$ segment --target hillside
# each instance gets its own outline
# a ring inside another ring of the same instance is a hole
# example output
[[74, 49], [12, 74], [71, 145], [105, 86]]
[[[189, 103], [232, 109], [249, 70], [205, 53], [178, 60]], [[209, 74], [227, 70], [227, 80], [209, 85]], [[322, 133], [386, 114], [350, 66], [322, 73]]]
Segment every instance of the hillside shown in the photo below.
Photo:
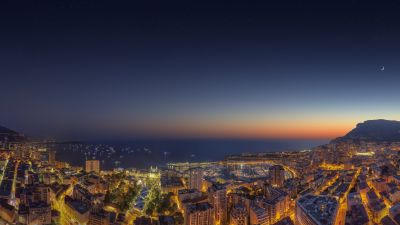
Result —
[[8, 141], [9, 142], [18, 142], [26, 140], [26, 138], [21, 134], [8, 128], [1, 126], [0, 127], [0, 142]]
[[9, 134], [13, 135], [11, 134], [16, 134], [18, 133], [14, 131], [5, 127], [1, 126], [0, 127], [0, 134], [5, 134], [3, 135], [7, 134], [11, 135]]
[[378, 120], [368, 120], [361, 123], [357, 124], [356, 128], [355, 128], [345, 135], [334, 140], [335, 141], [351, 140], [358, 141], [364, 140], [365, 141], [378, 141], [376, 142], [384, 141], [391, 142], [396, 141], [400, 141], [400, 121], [386, 120], [380, 119]]

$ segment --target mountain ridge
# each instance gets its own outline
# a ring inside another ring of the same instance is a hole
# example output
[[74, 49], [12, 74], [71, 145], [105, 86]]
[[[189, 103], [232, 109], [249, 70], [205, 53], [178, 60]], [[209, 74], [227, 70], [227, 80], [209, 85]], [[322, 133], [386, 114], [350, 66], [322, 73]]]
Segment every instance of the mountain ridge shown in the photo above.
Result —
[[15, 131], [3, 126], [0, 126], [0, 134], [16, 134], [19, 133]]
[[356, 127], [349, 132], [345, 135], [337, 138], [333, 140], [333, 142], [346, 141], [346, 140], [359, 141], [368, 141], [385, 142], [389, 142], [400, 141], [400, 121], [393, 120], [379, 119], [374, 120], [367, 120], [363, 122], [357, 124]]
[[27, 138], [22, 134], [16, 131], [15, 131], [3, 126], [0, 126], [0, 142], [21, 142], [27, 140]]

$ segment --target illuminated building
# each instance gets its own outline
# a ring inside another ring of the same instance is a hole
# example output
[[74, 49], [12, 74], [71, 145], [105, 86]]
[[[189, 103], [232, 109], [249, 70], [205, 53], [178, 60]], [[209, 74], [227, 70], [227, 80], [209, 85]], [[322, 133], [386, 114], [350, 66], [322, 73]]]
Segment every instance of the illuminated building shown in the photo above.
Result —
[[89, 205], [91, 205], [100, 201], [97, 201], [95, 196], [98, 196], [92, 194], [85, 188], [82, 185], [78, 184], [74, 186], [72, 196], [75, 200], [78, 200], [84, 202]]
[[37, 201], [39, 202], [32, 202], [26, 205], [24, 204], [19, 205], [18, 216], [18, 222], [22, 224], [51, 224], [52, 215], [51, 212], [51, 206], [48, 204], [42, 201]]
[[201, 192], [196, 189], [184, 189], [178, 191], [178, 199], [179, 207], [183, 210], [189, 205], [196, 203], [205, 202], [209, 200], [208, 197], [208, 196]]
[[245, 207], [248, 213], [250, 210], [250, 206], [251, 202], [250, 195], [250, 189], [240, 187], [231, 191], [228, 195], [228, 208], [231, 208], [236, 205], [241, 205]]
[[259, 205], [252, 204], [250, 207], [250, 225], [268, 225], [268, 217], [267, 212], [264, 208], [257, 206]]
[[[50, 186], [43, 184], [31, 184], [24, 187], [18, 188], [19, 196], [18, 218], [18, 222], [24, 224], [50, 224], [52, 219], [51, 207], [50, 190]], [[23, 173], [23, 177], [26, 175]]]
[[256, 199], [256, 204], [265, 209], [268, 216], [268, 224], [272, 224], [278, 221], [287, 215], [289, 211], [289, 197], [287, 193], [279, 189], [273, 187], [267, 183], [265, 183], [263, 187], [264, 196], [261, 198]]
[[47, 185], [41, 184], [37, 184], [39, 185], [27, 185], [25, 188], [21, 189], [20, 198], [20, 202], [23, 204], [28, 204], [31, 202], [37, 202], [39, 201], [47, 203], [45, 204], [50, 204], [50, 187]]
[[89, 173], [90, 172], [94, 172], [99, 173], [100, 171], [100, 161], [98, 160], [86, 160], [85, 167], [85, 171]]
[[209, 196], [210, 202], [214, 208], [215, 216], [215, 222], [217, 223], [224, 224], [227, 220], [227, 206], [228, 202], [227, 201], [227, 190], [225, 185], [219, 184], [213, 184], [209, 189]]
[[322, 163], [320, 166], [321, 169], [326, 170], [343, 170], [345, 169], [345, 165], [343, 164], [337, 164], [327, 163], [329, 164], [325, 163]]
[[246, 209], [243, 205], [235, 205], [232, 209], [230, 213], [230, 224], [233, 225], [248, 225], [248, 217], [249, 215]]
[[376, 191], [375, 193], [374, 189], [370, 189], [372, 190], [368, 191], [366, 196], [368, 201], [368, 206], [372, 214], [372, 215], [374, 222], [378, 223], [387, 213], [387, 209], [385, 204], [383, 200], [377, 196]]
[[200, 168], [193, 168], [189, 170], [189, 189], [196, 189], [201, 191], [202, 190], [203, 178], [203, 170]]
[[184, 186], [181, 178], [180, 177], [172, 176], [161, 176], [161, 180], [160, 178], [161, 184], [161, 188], [162, 192], [167, 193], [171, 192], [175, 194], [176, 196], [178, 193], [178, 191], [184, 189]]
[[110, 223], [110, 217], [109, 213], [103, 210], [93, 210], [95, 211], [91, 211], [89, 215], [89, 219], [87, 225], [109, 225]]
[[186, 209], [185, 212], [184, 217], [185, 221], [184, 225], [214, 225], [214, 210], [213, 206], [209, 203], [208, 202], [204, 202], [202, 203], [198, 203], [189, 205]]
[[358, 225], [367, 225], [370, 223], [367, 212], [365, 208], [361, 202], [356, 204], [351, 204], [351, 206], [347, 208], [345, 223], [347, 225], [357, 224]]
[[335, 225], [336, 219], [338, 212], [339, 205], [337, 201], [334, 197], [325, 196], [321, 196], [308, 194], [300, 198], [296, 201], [295, 218], [295, 225]]
[[55, 167], [58, 169], [68, 168], [71, 166], [69, 164], [65, 162], [55, 161]]
[[269, 168], [270, 181], [273, 186], [282, 187], [284, 183], [285, 179], [285, 172], [284, 168], [280, 165], [274, 165]]
[[17, 216], [15, 208], [7, 203], [8, 202], [4, 200], [0, 200], [0, 218], [4, 220], [6, 222], [11, 224], [15, 222]]
[[90, 205], [89, 205], [84, 202], [77, 200], [75, 200], [68, 196], [65, 196], [64, 200], [65, 204], [65, 210], [67, 218], [67, 219], [70, 223], [74, 223], [85, 224], [89, 221], [90, 207]]

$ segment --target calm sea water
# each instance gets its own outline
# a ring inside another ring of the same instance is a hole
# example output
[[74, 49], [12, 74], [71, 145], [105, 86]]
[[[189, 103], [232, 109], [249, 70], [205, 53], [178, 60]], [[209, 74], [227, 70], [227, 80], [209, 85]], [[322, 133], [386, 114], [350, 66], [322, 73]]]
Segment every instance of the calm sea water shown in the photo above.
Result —
[[53, 146], [57, 152], [57, 160], [69, 162], [73, 166], [83, 166], [85, 159], [99, 159], [103, 169], [110, 169], [118, 167], [127, 168], [148, 168], [152, 166], [164, 167], [168, 162], [183, 162], [212, 161], [221, 160], [228, 155], [237, 154], [248, 152], [261, 152], [294, 151], [307, 149], [330, 142], [327, 140], [226, 140], [218, 139], [214, 140], [203, 139], [199, 140], [145, 140], [126, 142], [105, 142], [70, 144], [58, 144]]

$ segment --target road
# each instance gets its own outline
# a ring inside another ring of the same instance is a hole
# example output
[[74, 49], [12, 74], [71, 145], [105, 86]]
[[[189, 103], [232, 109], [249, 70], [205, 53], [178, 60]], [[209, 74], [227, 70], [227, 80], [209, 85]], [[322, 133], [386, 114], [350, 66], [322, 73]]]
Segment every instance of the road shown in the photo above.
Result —
[[18, 159], [15, 164], [14, 172], [13, 177], [12, 187], [11, 192], [11, 196], [10, 203], [11, 205], [16, 206], [16, 199], [15, 195], [16, 189], [16, 185], [17, 173], [20, 161]]
[[7, 159], [5, 163], [3, 168], [2, 169], [2, 173], [0, 175], [0, 187], [1, 185], [4, 177], [5, 171], [5, 170], [7, 167], [9, 160]]
[[61, 225], [65, 225], [70, 224], [68, 218], [67, 214], [65, 210], [65, 205], [64, 200], [66, 195], [71, 195], [73, 190], [73, 185], [71, 185], [60, 197], [55, 199], [52, 204], [53, 208], [60, 212], [60, 223]]

